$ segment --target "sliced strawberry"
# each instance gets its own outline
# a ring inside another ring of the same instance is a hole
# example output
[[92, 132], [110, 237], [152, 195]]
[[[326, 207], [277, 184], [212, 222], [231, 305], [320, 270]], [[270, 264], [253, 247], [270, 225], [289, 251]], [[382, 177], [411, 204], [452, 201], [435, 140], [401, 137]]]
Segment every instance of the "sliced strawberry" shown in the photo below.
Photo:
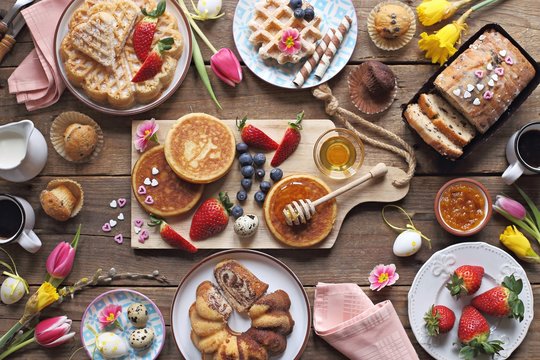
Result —
[[209, 199], [202, 203], [193, 216], [190, 231], [190, 238], [195, 241], [203, 240], [221, 232], [227, 227], [229, 220], [229, 213], [232, 205], [226, 192], [219, 192], [219, 199], [213, 198]]
[[174, 39], [171, 37], [166, 37], [168, 38], [161, 39], [147, 57], [142, 65], [136, 74], [131, 81], [135, 83], [142, 82], [151, 79], [157, 75], [161, 71], [162, 63], [163, 65], [162, 53], [167, 50], [171, 49], [174, 43]]
[[433, 305], [424, 316], [425, 326], [429, 335], [432, 336], [436, 336], [440, 334], [447, 333], [453, 328], [455, 321], [455, 315], [453, 311], [449, 308], [443, 305]]
[[516, 280], [513, 274], [504, 278], [502, 285], [493, 288], [479, 295], [472, 299], [471, 304], [477, 309], [489, 315], [500, 317], [506, 317], [515, 318], [522, 322], [524, 315], [524, 305], [518, 296], [521, 292], [523, 288], [523, 281], [520, 279]]
[[145, 16], [140, 22], [135, 25], [133, 35], [133, 42], [134, 50], [138, 59], [142, 62], [144, 62], [150, 52], [154, 36], [157, 26], [157, 20], [164, 12], [166, 8], [166, 4], [165, 0], [161, 0], [153, 11], [147, 12], [146, 9], [142, 9], [142, 12]]
[[159, 226], [160, 236], [170, 245], [186, 251], [190, 253], [194, 253], [198, 251], [198, 248], [182, 236], [177, 232], [167, 223], [162, 219], [156, 218], [158, 217], [151, 216], [151, 221], [147, 224], [150, 226]]
[[272, 159], [271, 164], [272, 167], [277, 167], [287, 159], [297, 148], [301, 140], [301, 136], [300, 131], [302, 127], [301, 123], [304, 116], [303, 110], [301, 113], [297, 114], [297, 118], [295, 122], [289, 122], [289, 126], [286, 131], [282, 140]]
[[272, 151], [277, 149], [279, 145], [261, 130], [254, 126], [250, 124], [246, 124], [247, 120], [247, 116], [242, 119], [243, 120], [236, 119], [236, 123], [237, 127], [240, 132], [242, 140], [249, 146], [257, 148], [266, 151]]

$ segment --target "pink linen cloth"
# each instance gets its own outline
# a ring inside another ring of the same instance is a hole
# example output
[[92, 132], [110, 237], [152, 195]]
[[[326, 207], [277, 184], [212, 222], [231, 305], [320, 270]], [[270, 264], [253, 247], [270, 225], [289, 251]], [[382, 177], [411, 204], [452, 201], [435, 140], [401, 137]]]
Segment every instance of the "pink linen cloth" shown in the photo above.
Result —
[[337, 284], [318, 283], [316, 287], [314, 309], [314, 327], [317, 334], [348, 358], [355, 360], [408, 360], [419, 359], [391, 302], [387, 300], [375, 305], [371, 301], [358, 285], [349, 283]]
[[64, 10], [71, 0], [43, 0], [21, 11], [34, 41], [35, 49], [26, 57], [12, 74], [8, 80], [9, 92], [16, 95], [18, 103], [25, 103], [28, 111], [44, 108], [57, 102], [65, 88], [55, 63], [54, 47], [54, 38], [56, 27]]

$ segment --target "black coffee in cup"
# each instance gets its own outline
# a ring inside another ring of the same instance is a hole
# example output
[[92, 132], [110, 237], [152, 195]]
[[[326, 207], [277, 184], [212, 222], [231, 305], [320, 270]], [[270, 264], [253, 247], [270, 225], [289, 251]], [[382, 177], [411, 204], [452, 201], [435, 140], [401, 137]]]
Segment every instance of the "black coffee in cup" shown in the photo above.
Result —
[[523, 162], [524, 162], [531, 167], [536, 168], [540, 168], [540, 130], [530, 130], [525, 132], [519, 137], [518, 146], [518, 152]]
[[23, 214], [22, 210], [18, 204], [10, 198], [2, 197], [0, 199], [0, 242], [12, 239], [15, 236], [22, 226], [23, 220]]

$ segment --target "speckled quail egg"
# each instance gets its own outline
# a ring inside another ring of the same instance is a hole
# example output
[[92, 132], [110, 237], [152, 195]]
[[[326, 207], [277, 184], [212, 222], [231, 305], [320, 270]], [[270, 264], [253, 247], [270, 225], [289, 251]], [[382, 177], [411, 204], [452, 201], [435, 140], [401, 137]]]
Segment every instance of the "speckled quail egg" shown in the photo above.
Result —
[[235, 221], [234, 226], [234, 230], [237, 235], [242, 238], [247, 238], [253, 236], [257, 230], [259, 225], [259, 220], [257, 216], [252, 214], [248, 214], [240, 217]]
[[136, 328], [141, 328], [145, 327], [148, 320], [148, 313], [147, 309], [145, 305], [140, 303], [133, 303], [128, 307], [127, 312], [128, 318]]
[[8, 305], [13, 304], [19, 301], [23, 297], [25, 293], [25, 289], [24, 284], [22, 280], [13, 278], [8, 276], [3, 282], [0, 289], [0, 296], [3, 303]]
[[396, 239], [393, 246], [393, 252], [396, 256], [403, 257], [411, 256], [412, 255], [419, 251], [422, 245], [422, 239], [420, 234], [416, 231], [410, 230], [406, 230], [399, 234]]
[[145, 327], [147, 328], [139, 329], [135, 330], [130, 334], [129, 341], [130, 346], [136, 350], [142, 350], [146, 349], [151, 346], [155, 336], [154, 330], [151, 328]]
[[129, 350], [127, 345], [123, 338], [116, 334], [111, 332], [106, 332], [99, 334], [96, 338], [95, 344], [98, 351], [102, 354], [104, 358], [109, 359], [114, 359], [119, 358], [128, 354]]
[[222, 1], [220, 0], [199, 0], [197, 4], [197, 8], [200, 13], [206, 18], [210, 17], [211, 18], [216, 16], [220, 13], [222, 5]]

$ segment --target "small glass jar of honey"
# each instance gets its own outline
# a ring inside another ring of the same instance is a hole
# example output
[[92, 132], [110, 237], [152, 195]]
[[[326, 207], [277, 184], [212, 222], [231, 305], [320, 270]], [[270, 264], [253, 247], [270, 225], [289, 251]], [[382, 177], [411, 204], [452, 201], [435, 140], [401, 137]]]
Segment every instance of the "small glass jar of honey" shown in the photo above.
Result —
[[362, 164], [364, 159], [364, 145], [357, 135], [353, 132], [347, 129], [339, 128], [335, 128], [327, 131], [319, 137], [314, 146], [313, 154], [314, 160], [319, 170], [324, 174], [334, 179], [344, 179], [354, 175]]

